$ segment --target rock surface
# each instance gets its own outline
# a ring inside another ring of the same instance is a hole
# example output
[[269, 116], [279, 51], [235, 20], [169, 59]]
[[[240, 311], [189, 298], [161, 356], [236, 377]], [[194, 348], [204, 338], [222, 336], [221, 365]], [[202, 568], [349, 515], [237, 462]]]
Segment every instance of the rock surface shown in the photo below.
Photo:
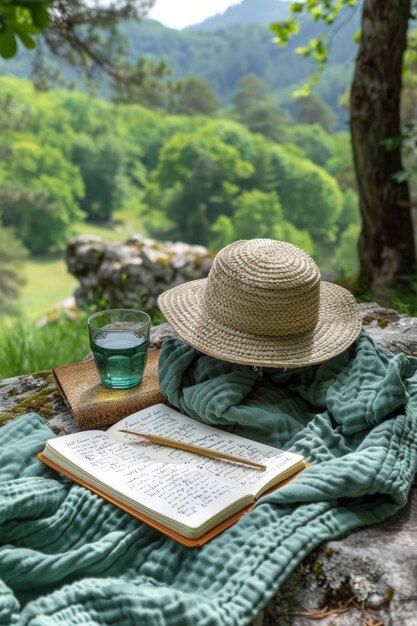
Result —
[[357, 531], [338, 541], [327, 542], [309, 555], [287, 580], [278, 593], [251, 626], [361, 626], [417, 626], [417, 502], [416, 485], [413, 486], [407, 507], [383, 524]]
[[[411, 491], [408, 505], [398, 514], [383, 524], [355, 532], [343, 539], [326, 543], [309, 555], [293, 573], [265, 609], [253, 622], [252, 626], [368, 626], [417, 626], [417, 504], [416, 485]], [[0, 381], [0, 424], [28, 411], [35, 411], [42, 415], [49, 426], [58, 434], [74, 432], [77, 428], [56, 387], [51, 372], [41, 372]], [[417, 319], [380, 307], [373, 302], [359, 305], [364, 324], [377, 343], [397, 352], [417, 353]], [[173, 332], [167, 323], [152, 329], [151, 344], [158, 347]]]
[[155, 309], [157, 297], [162, 291], [187, 281], [206, 277], [212, 264], [213, 254], [202, 246], [192, 245], [180, 242], [159, 242], [136, 235], [130, 238], [124, 245], [107, 243], [97, 237], [77, 237], [71, 240], [67, 247], [66, 258], [68, 269], [78, 280], [80, 285], [75, 292], [76, 303], [82, 307], [91, 303], [99, 303], [100, 308], [138, 308], [150, 311]]

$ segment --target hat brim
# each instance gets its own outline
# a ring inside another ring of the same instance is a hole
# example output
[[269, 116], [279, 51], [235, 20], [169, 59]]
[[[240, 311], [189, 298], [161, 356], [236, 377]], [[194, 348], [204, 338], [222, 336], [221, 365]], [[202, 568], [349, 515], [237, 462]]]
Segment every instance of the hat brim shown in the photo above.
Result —
[[[204, 290], [207, 279], [200, 279], [183, 284], [168, 290], [159, 296], [158, 304], [163, 314], [180, 338], [199, 351], [225, 361], [262, 367], [295, 368], [316, 364], [329, 359], [342, 352], [355, 341], [359, 334], [362, 324], [355, 299], [350, 292], [340, 286], [322, 281], [320, 285], [320, 303], [318, 321], [312, 332], [280, 337], [251, 334], [227, 327], [218, 322], [205, 307], [203, 297]], [[279, 317], [275, 322], [279, 325]]]

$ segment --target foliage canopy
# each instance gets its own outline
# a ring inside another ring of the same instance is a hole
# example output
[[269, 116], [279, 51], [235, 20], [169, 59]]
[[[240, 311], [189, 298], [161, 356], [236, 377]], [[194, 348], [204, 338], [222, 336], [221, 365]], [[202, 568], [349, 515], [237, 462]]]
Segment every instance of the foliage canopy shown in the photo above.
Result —
[[[289, 123], [275, 142], [251, 131], [237, 121], [199, 115], [169, 115], [132, 104], [114, 104], [77, 92], [62, 91], [36, 92], [30, 82], [4, 77], [0, 81], [0, 99], [4, 104], [0, 118], [0, 133], [4, 154], [0, 166], [0, 225], [13, 229], [16, 237], [35, 253], [61, 248], [81, 219], [111, 221], [122, 211], [128, 211], [144, 224], [148, 234], [157, 238], [175, 238], [216, 248], [237, 238], [273, 236], [291, 241], [319, 257], [328, 259], [350, 224], [358, 224], [357, 200], [352, 183], [349, 141], [346, 133], [330, 135], [320, 126]], [[346, 272], [352, 265], [352, 252], [339, 262]]]

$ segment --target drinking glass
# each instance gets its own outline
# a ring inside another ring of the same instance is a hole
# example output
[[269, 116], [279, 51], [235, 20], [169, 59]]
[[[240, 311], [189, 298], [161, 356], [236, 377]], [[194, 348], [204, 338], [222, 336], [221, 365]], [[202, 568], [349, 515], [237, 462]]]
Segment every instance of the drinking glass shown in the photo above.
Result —
[[149, 344], [150, 318], [148, 314], [142, 311], [131, 309], [113, 309], [98, 312], [88, 317], [88, 323], [90, 346], [93, 353], [97, 369], [103, 385], [113, 389], [124, 389], [136, 386], [141, 383], [146, 363]]

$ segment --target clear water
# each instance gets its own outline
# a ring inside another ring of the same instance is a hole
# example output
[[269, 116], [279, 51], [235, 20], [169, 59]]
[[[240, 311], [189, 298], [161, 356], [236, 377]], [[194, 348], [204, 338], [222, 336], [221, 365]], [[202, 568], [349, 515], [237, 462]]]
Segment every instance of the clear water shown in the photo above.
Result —
[[90, 343], [98, 371], [100, 375], [102, 383], [107, 387], [115, 389], [121, 389], [133, 387], [137, 385], [141, 382], [146, 363], [147, 353], [149, 342], [142, 337], [137, 335], [133, 332], [128, 330], [115, 333], [106, 333], [105, 331], [98, 333]]

